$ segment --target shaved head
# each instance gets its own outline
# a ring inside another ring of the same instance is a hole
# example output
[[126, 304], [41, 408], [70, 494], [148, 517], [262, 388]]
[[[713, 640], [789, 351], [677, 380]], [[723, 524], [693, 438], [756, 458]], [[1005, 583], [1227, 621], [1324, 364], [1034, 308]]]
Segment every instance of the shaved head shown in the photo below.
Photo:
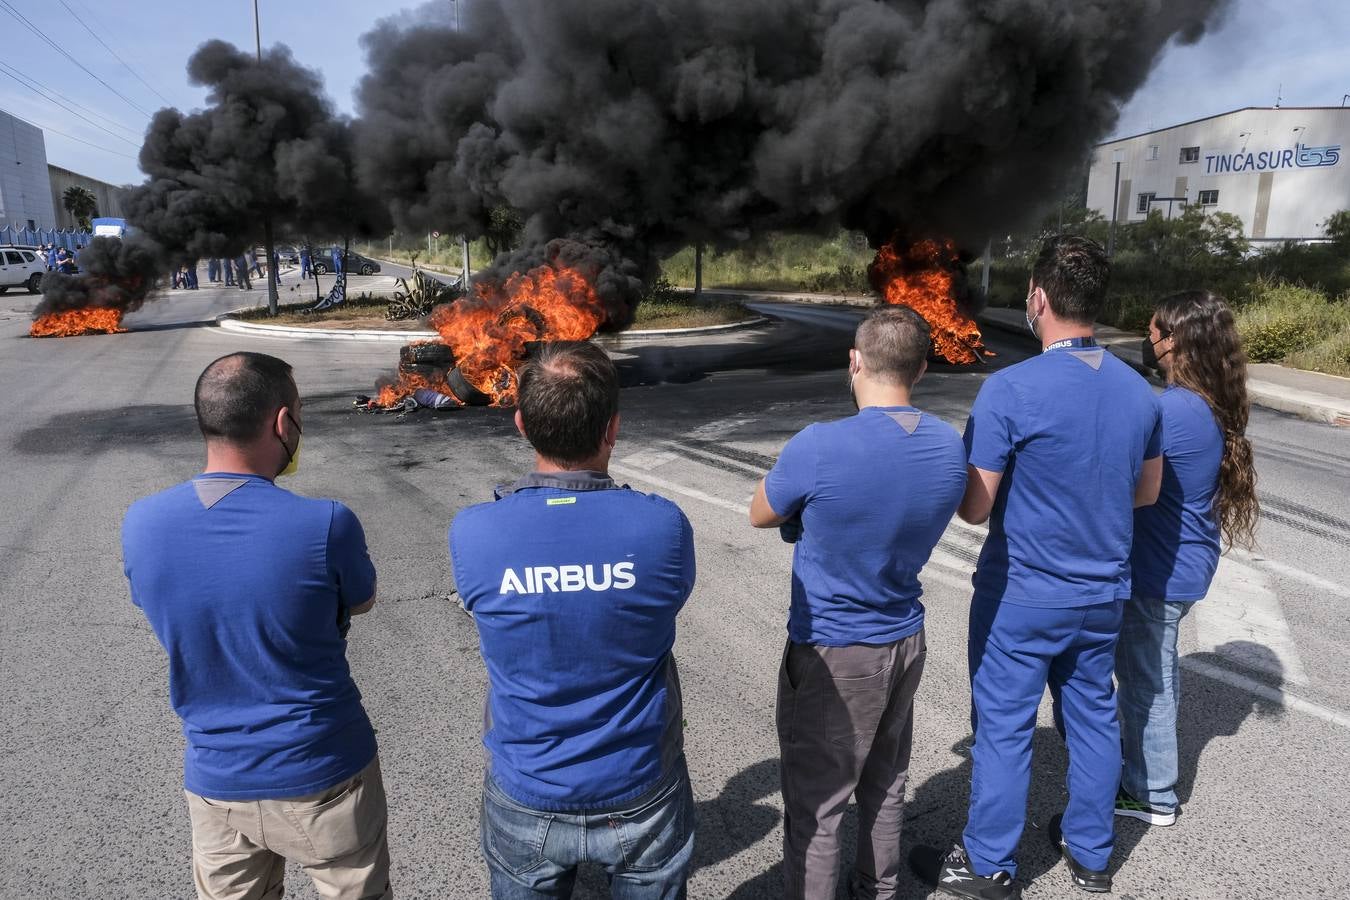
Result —
[[296, 408], [300, 400], [289, 363], [269, 355], [250, 352], [238, 352], [220, 358], [208, 365], [197, 380], [194, 401], [199, 427], [207, 440], [221, 440], [238, 444], [251, 442], [282, 407]]
[[863, 358], [864, 365], [871, 377], [883, 383], [912, 387], [917, 380], [931, 348], [930, 328], [925, 319], [910, 307], [903, 305], [889, 305], [873, 310], [858, 327], [855, 336], [854, 347]]

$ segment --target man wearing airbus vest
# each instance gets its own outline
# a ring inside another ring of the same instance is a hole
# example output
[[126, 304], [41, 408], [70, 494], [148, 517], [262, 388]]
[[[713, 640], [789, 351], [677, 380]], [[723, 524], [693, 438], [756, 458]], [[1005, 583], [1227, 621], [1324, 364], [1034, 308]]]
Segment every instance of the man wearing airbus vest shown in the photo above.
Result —
[[606, 473], [619, 428], [617, 371], [605, 353], [589, 341], [547, 344], [521, 371], [516, 425], [537, 452], [535, 472], [497, 491], [497, 500], [463, 509], [450, 525], [449, 546], [458, 590], [477, 626], [489, 683], [484, 741], [489, 759], [482, 798], [481, 845], [496, 900], [570, 896], [580, 862], [603, 866], [615, 897], [637, 900], [683, 897], [693, 846], [693, 799], [682, 748], [682, 702], [674, 658], [675, 619], [692, 590], [695, 573], [692, 528], [673, 502], [616, 485]]

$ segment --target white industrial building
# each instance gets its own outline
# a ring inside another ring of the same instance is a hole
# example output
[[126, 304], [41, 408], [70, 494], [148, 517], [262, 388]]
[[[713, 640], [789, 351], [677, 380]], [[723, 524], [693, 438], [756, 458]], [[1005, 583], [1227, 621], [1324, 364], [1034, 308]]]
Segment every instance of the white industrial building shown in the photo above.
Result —
[[43, 133], [39, 128], [0, 109], [0, 226], [9, 223], [19, 228], [50, 229], [57, 227]]
[[1323, 238], [1325, 221], [1332, 213], [1350, 208], [1350, 160], [1342, 159], [1342, 148], [1350, 149], [1350, 108], [1324, 107], [1270, 108], [1249, 107], [1097, 145], [1089, 175], [1087, 206], [1110, 220], [1114, 210], [1117, 223], [1141, 222], [1151, 210], [1175, 216], [1188, 204], [1199, 204], [1205, 211], [1234, 213], [1242, 220], [1245, 235], [1255, 243]]

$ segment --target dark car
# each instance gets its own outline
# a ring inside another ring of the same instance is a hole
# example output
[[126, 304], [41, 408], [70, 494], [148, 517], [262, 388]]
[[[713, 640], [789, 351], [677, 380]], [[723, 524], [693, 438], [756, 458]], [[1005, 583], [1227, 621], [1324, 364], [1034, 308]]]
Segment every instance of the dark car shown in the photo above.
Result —
[[[346, 268], [349, 273], [369, 276], [379, 273], [381, 269], [381, 263], [350, 250], [347, 254]], [[332, 258], [330, 253], [321, 251], [316, 248], [312, 262], [312, 269], [317, 274], [326, 274], [332, 267]]]

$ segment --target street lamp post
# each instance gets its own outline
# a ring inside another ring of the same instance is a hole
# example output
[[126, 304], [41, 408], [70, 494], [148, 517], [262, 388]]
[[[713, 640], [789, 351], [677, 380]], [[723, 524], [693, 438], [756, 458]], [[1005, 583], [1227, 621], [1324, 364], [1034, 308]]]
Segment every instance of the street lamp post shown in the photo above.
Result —
[[1113, 158], [1115, 171], [1114, 180], [1112, 214], [1111, 221], [1109, 227], [1107, 252], [1108, 258], [1113, 258], [1116, 226], [1118, 215], [1120, 179], [1121, 166], [1124, 152], [1120, 150], [1113, 150]]
[[[263, 217], [264, 246], [268, 276], [268, 314], [275, 317], [278, 313], [278, 302], [279, 304], [276, 264], [275, 244], [271, 214], [266, 212]], [[258, 0], [254, 0], [255, 26], [255, 46], [258, 63], [262, 62], [261, 51], [260, 24]]]

